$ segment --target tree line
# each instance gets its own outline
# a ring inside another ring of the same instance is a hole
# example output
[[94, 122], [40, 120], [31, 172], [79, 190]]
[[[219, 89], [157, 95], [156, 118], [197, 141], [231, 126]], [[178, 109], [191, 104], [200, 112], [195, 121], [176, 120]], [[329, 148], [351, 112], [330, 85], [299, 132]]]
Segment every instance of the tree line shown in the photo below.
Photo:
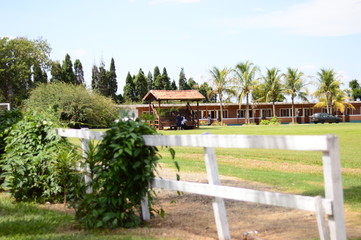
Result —
[[[249, 120], [249, 108], [260, 102], [271, 102], [274, 108], [276, 102], [283, 102], [289, 95], [293, 105], [296, 98], [306, 101], [310, 94], [306, 87], [311, 83], [302, 71], [289, 67], [285, 73], [276, 68], [268, 68], [263, 72], [254, 64], [248, 61], [237, 64], [234, 68], [221, 68], [213, 67], [210, 71], [210, 86], [206, 81], [200, 85], [191, 77], [187, 79], [183, 67], [179, 72], [178, 84], [168, 76], [167, 70], [163, 66], [162, 73], [157, 65], [153, 71], [145, 74], [141, 68], [136, 75], [127, 74], [123, 94], [117, 94], [118, 84], [114, 59], [112, 59], [108, 70], [102, 60], [99, 67], [94, 64], [92, 70], [91, 89], [104, 96], [109, 97], [118, 103], [125, 103], [142, 102], [142, 99], [149, 90], [184, 90], [193, 89], [197, 90], [207, 98], [203, 102], [220, 102], [222, 108], [222, 103], [235, 97], [240, 104], [245, 104], [247, 109], [246, 114], [247, 123]], [[0, 102], [9, 102], [15, 105], [20, 105], [23, 100], [28, 98], [29, 91], [39, 83], [54, 82], [62, 82], [85, 86], [84, 71], [81, 61], [77, 59], [73, 63], [68, 53], [62, 62], [50, 60], [51, 47], [44, 39], [31, 40], [21, 37], [15, 39], [0, 38]], [[319, 99], [315, 107], [325, 107], [330, 114], [336, 110], [343, 112], [345, 107], [352, 107], [346, 104], [348, 99], [361, 100], [361, 90], [360, 85], [356, 79], [349, 82], [349, 89], [340, 90], [341, 82], [333, 69], [321, 69], [317, 74], [315, 84], [318, 90], [312, 94]], [[294, 107], [291, 116], [295, 116]], [[51, 74], [50, 79], [47, 73]]]

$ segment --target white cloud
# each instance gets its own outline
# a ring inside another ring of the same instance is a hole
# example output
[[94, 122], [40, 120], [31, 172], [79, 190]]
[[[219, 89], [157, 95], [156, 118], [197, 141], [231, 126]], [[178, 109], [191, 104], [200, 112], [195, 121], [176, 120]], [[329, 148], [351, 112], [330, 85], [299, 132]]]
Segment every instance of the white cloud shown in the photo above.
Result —
[[357, 34], [361, 33], [361, 0], [312, 0], [305, 3], [295, 5], [287, 9], [280, 10], [266, 13], [261, 13], [255, 16], [247, 16], [234, 19], [226, 19], [221, 24], [229, 27], [238, 28], [276, 28], [283, 29], [294, 34], [299, 35], [324, 36], [340, 36]]

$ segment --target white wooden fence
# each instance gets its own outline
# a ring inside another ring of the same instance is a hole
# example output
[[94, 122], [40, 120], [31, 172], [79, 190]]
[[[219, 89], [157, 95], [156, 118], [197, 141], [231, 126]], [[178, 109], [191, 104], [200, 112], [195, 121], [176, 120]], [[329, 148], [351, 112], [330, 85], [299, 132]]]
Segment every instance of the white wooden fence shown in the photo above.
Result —
[[[216, 225], [219, 239], [231, 240], [228, 224], [225, 206], [224, 199], [228, 199], [258, 203], [291, 208], [315, 212], [320, 238], [322, 240], [346, 240], [346, 235], [343, 204], [344, 206], [339, 150], [337, 137], [333, 135], [311, 136], [272, 136], [238, 135], [214, 135], [207, 134], [203, 135], [173, 135], [169, 136], [155, 135], [144, 135], [143, 137], [147, 146], [177, 146], [200, 147], [204, 147], [204, 156], [208, 179], [208, 184], [161, 179], [156, 178], [151, 185], [155, 188], [161, 188], [203, 195], [214, 197], [213, 206]], [[214, 148], [242, 148], [275, 149], [310, 151], [318, 151], [322, 152], [323, 169], [325, 193], [325, 198], [296, 195], [263, 191], [225, 186], [222, 186], [219, 177], [218, 168]], [[83, 129], [79, 130], [61, 129], [57, 129], [60, 136], [81, 138], [84, 152], [87, 150], [87, 141], [94, 139], [102, 140], [103, 132], [94, 132]], [[145, 199], [142, 203], [142, 214], [144, 220], [149, 220], [150, 216], [148, 206]]]

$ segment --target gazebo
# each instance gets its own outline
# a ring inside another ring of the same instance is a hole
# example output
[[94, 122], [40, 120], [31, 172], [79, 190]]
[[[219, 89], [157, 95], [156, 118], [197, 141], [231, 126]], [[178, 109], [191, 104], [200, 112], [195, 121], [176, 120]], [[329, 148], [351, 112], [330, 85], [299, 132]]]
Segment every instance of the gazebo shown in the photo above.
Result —
[[[195, 90], [151, 90], [144, 96], [143, 101], [149, 103], [149, 111], [151, 114], [155, 114], [154, 126], [159, 129], [164, 129], [164, 127], [168, 127], [172, 129], [177, 127], [176, 115], [179, 114], [187, 119], [186, 129], [195, 128], [199, 128], [199, 101], [205, 99], [205, 98], [199, 91]], [[184, 105], [174, 104], [174, 106], [166, 108], [160, 107], [162, 102], [170, 103], [168, 102], [174, 103], [178, 101], [185, 102], [187, 103]], [[189, 102], [193, 101], [191, 102], [197, 101], [196, 109], [193, 109]], [[154, 105], [154, 102], [158, 102], [157, 106]]]

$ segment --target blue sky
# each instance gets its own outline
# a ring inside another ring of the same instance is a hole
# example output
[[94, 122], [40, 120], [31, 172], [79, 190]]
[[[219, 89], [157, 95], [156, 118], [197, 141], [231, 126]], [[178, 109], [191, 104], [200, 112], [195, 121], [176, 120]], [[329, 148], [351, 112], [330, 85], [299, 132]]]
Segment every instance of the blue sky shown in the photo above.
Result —
[[0, 37], [8, 36], [15, 37], [23, 36], [32, 39], [43, 38], [49, 43], [52, 49], [51, 59], [63, 61], [65, 54], [69, 53], [73, 61], [80, 59], [84, 68], [86, 81], [89, 85], [91, 78], [91, 69], [94, 63], [99, 66], [102, 59], [108, 69], [111, 57], [115, 58], [119, 89], [122, 93], [127, 73], [136, 74], [141, 67], [146, 74], [153, 71], [155, 66], [166, 67], [169, 76], [178, 83], [180, 69], [183, 67], [187, 78], [192, 77], [199, 83], [209, 81], [209, 70], [214, 66], [221, 68], [226, 67], [234, 67], [237, 63], [248, 60], [256, 64], [264, 72], [266, 68], [276, 67], [283, 71], [288, 67], [298, 68], [308, 75], [315, 75], [321, 68], [334, 69], [339, 75], [346, 89], [350, 80], [357, 79], [361, 82], [361, 0], [255, 0], [251, 1], [237, 0], [88, 0], [53, 0], [17, 0], [11, 1], [1, 0], [0, 15]]

